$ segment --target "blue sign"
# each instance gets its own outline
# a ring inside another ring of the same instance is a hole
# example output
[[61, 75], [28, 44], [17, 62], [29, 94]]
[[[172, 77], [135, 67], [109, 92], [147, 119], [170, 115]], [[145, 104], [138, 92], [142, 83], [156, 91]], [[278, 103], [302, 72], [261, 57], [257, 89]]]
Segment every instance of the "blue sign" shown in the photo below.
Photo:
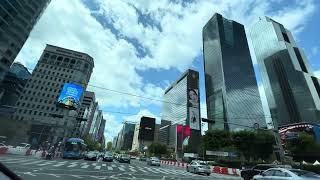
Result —
[[83, 92], [83, 87], [82, 87], [78, 85], [69, 83], [65, 83], [62, 90], [60, 95], [58, 99], [58, 103], [68, 108], [73, 109], [77, 109], [79, 104], [79, 102]]

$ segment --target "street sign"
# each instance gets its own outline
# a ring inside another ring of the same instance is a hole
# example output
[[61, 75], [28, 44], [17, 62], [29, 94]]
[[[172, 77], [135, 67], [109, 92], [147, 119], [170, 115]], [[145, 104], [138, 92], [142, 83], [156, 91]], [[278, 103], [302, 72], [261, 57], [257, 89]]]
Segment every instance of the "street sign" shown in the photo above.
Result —
[[206, 150], [206, 155], [218, 156], [223, 157], [227, 157], [228, 156], [228, 152], [218, 151], [210, 151]]
[[184, 153], [184, 157], [186, 157], [197, 158], [198, 156], [198, 154], [192, 153]]

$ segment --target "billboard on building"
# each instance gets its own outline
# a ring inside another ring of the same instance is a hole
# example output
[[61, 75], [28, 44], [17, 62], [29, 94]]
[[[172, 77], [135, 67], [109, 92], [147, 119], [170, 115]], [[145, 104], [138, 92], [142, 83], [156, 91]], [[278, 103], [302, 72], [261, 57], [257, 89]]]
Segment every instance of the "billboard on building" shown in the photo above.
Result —
[[140, 126], [138, 139], [141, 140], [152, 141], [154, 140], [155, 128], [155, 118], [147, 117], [142, 117], [140, 122]]
[[64, 107], [71, 109], [77, 109], [79, 105], [79, 102], [83, 92], [83, 87], [79, 85], [70, 83], [65, 83], [58, 99], [58, 104]]
[[183, 146], [185, 146], [189, 145], [189, 141], [191, 133], [190, 130], [190, 126], [188, 125], [182, 126], [184, 125], [178, 124], [176, 127], [176, 135], [177, 139], [176, 150], [178, 152], [183, 152]]
[[298, 138], [300, 132], [304, 132], [313, 135], [314, 138], [317, 144], [320, 144], [320, 124], [312, 123], [294, 123], [296, 124], [292, 124], [284, 126], [279, 127], [279, 132], [282, 143], [285, 143], [285, 141], [292, 139]]

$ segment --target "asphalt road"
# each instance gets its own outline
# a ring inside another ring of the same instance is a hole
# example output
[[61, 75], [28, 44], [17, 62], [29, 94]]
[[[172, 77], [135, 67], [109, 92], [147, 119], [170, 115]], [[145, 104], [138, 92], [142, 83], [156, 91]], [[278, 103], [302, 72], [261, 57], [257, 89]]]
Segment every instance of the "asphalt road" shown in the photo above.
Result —
[[112, 162], [91, 161], [79, 160], [67, 160], [63, 159], [47, 160], [31, 157], [12, 155], [2, 155], [0, 158], [0, 162], [25, 180], [68, 180], [91, 179], [108, 179], [129, 180], [133, 179], [140, 180], [192, 180], [197, 179], [201, 180], [210, 179], [239, 179], [241, 178], [230, 176], [226, 176], [218, 174], [212, 174], [209, 176], [194, 174], [187, 172], [184, 168], [174, 167], [166, 165], [162, 165], [159, 167], [150, 166], [146, 165], [146, 162], [142, 162], [132, 159], [131, 164], [121, 163], [116, 161]]

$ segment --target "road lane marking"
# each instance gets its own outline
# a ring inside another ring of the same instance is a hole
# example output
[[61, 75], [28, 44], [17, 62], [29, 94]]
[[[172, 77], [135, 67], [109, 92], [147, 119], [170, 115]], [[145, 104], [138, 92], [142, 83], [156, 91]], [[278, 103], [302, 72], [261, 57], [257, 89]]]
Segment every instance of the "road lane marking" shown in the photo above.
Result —
[[145, 173], [147, 172], [147, 171], [140, 167], [137, 167], [139, 170]]
[[106, 166], [106, 164], [102, 164], [102, 166]]
[[112, 164], [111, 166], [115, 168], [118, 167], [116, 165]]
[[125, 169], [121, 167], [119, 167], [117, 168], [121, 171], [125, 171]]
[[48, 162], [41, 164], [37, 164], [38, 166], [42, 166], [49, 165], [53, 162]]
[[135, 169], [130, 167], [130, 169], [129, 167], [130, 171], [137, 172]]
[[78, 165], [79, 164], [72, 164], [68, 166], [66, 167], [74, 167]]
[[85, 165], [80, 168], [88, 168], [89, 166], [90, 165]]
[[5, 162], [5, 164], [17, 163], [21, 163], [31, 161], [34, 159], [25, 159], [23, 160], [13, 161]]
[[107, 166], [108, 170], [113, 170], [113, 168], [109, 166]]
[[36, 164], [44, 161], [46, 160], [38, 160], [40, 161], [36, 161], [25, 163], [24, 163], [21, 165], [25, 165]]
[[100, 169], [101, 167], [102, 166], [97, 166], [93, 169]]
[[81, 163], [81, 165], [86, 165], [87, 163], [86, 161], [85, 163]]
[[71, 175], [72, 177], [76, 177], [77, 178], [82, 179], [82, 177], [77, 175]]
[[52, 166], [57, 167], [65, 165], [65, 163], [59, 163]]
[[148, 167], [144, 167], [147, 169], [152, 172], [156, 174], [160, 173], [156, 171], [152, 171], [154, 170]]
[[93, 166], [96, 166], [97, 163], [92, 163]]

